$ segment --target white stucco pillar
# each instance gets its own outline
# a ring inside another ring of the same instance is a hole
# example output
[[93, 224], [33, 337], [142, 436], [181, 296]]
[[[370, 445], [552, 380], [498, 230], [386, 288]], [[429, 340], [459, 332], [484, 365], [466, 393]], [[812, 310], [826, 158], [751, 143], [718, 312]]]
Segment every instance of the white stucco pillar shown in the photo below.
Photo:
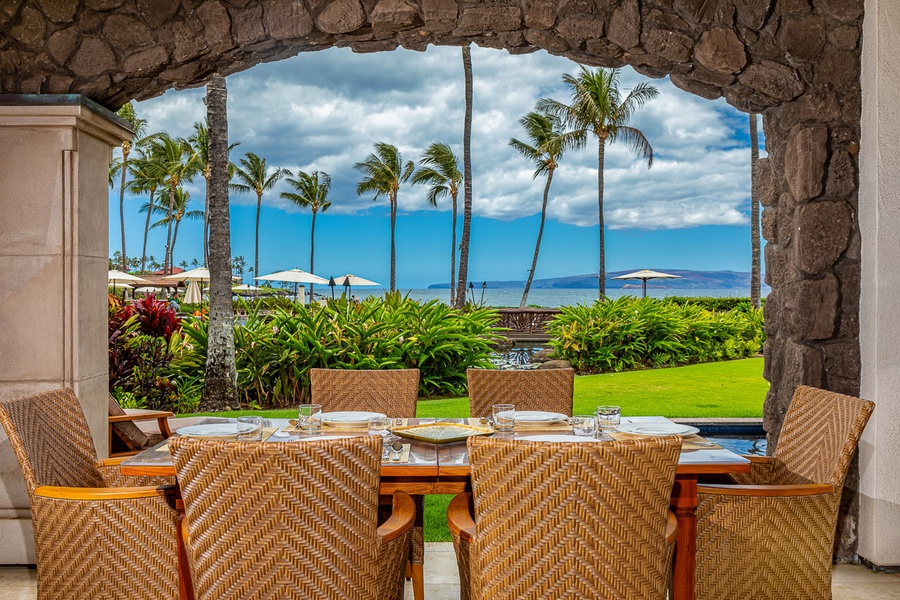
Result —
[[[115, 115], [79, 96], [0, 96], [0, 399], [69, 386], [74, 388], [83, 407], [99, 452], [107, 452], [107, 341], [108, 171], [113, 149], [131, 136]], [[0, 564], [34, 563], [29, 505], [20, 470], [4, 432], [0, 434]]]
[[862, 358], [861, 396], [876, 402], [876, 409], [860, 443], [860, 510], [858, 555], [865, 561], [881, 567], [900, 566], [900, 414], [900, 52], [900, 4], [895, 0], [866, 0], [862, 51], [862, 127], [860, 165], [860, 223], [862, 238], [862, 290], [860, 308], [860, 338]]

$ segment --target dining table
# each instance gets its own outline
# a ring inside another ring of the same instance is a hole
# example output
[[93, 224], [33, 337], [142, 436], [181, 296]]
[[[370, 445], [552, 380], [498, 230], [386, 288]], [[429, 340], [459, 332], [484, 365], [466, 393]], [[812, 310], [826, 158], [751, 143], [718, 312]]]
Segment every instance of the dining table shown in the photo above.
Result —
[[[684, 438], [672, 492], [670, 506], [678, 521], [672, 596], [673, 600], [691, 600], [694, 596], [694, 577], [697, 531], [696, 526], [697, 490], [698, 478], [703, 475], [720, 475], [732, 473], [749, 473], [751, 465], [748, 459], [691, 433]], [[389, 495], [396, 491], [403, 491], [411, 495], [450, 494], [471, 491], [470, 466], [465, 440], [443, 443], [436, 443], [413, 439], [403, 439], [410, 446], [398, 462], [390, 454], [383, 460], [380, 475], [380, 494]], [[137, 476], [175, 476], [175, 469], [165, 441], [121, 462], [122, 474]], [[293, 427], [288, 419], [264, 419], [262, 425], [265, 432], [264, 443], [295, 442], [312, 437], [299, 433], [286, 434]], [[516, 424], [515, 431], [504, 435], [524, 439], [532, 435], [572, 435], [572, 430], [566, 421], [553, 423]], [[179, 553], [178, 560], [182, 600], [193, 599], [186, 554], [180, 533], [181, 517], [179, 523]], [[402, 426], [408, 426], [435, 422], [465, 424], [478, 427], [489, 427], [483, 419], [457, 418], [453, 419], [402, 419]], [[622, 424], [629, 424], [668, 427], [676, 424], [663, 417], [622, 417]], [[326, 425], [318, 435], [368, 435], [365, 429], [342, 428], [330, 430]], [[183, 513], [183, 505], [178, 495], [175, 506]], [[614, 432], [616, 439], [626, 438], [629, 434]], [[223, 422], [227, 419], [211, 418], [206, 423]], [[416, 590], [420, 600], [421, 590]]]

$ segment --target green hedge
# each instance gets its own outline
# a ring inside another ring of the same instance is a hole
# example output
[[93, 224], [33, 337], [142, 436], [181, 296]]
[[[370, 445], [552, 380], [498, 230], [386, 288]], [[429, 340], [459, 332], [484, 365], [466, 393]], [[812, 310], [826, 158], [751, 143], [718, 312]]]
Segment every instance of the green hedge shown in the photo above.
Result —
[[548, 327], [556, 357], [570, 361], [577, 371], [584, 374], [652, 367], [671, 366], [753, 356], [761, 351], [764, 339], [762, 311], [751, 308], [726, 312], [712, 312], [689, 302], [683, 303], [646, 298], [623, 297], [616, 300], [595, 303], [589, 306], [563, 307]]
[[[690, 304], [710, 311], [719, 312], [738, 310], [742, 312], [746, 312], [753, 309], [749, 297], [701, 297], [679, 296], [672, 296], [662, 299], [666, 302], [678, 304]], [[761, 307], [765, 302], [765, 298], [761, 298]]]
[[[262, 315], [258, 309], [251, 309], [245, 324], [235, 326], [235, 345], [239, 391], [243, 406], [264, 408], [292, 406], [307, 396], [308, 370], [316, 367], [357, 369], [420, 368], [420, 394], [465, 394], [467, 367], [488, 367], [492, 344], [497, 336], [497, 313], [487, 309], [459, 311], [436, 301], [421, 304], [395, 293], [357, 303], [342, 300], [330, 301], [322, 307], [313, 304], [295, 312], [277, 309], [271, 315]], [[199, 398], [206, 358], [208, 321], [204, 319], [185, 319], [182, 324], [185, 345], [181, 353], [171, 364], [171, 375], [181, 394], [193, 398]]]

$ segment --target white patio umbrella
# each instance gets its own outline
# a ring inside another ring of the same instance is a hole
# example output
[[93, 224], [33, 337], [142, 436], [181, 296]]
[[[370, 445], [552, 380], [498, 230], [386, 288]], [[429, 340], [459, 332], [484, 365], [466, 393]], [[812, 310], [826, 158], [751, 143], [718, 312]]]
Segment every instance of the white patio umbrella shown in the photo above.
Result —
[[340, 277], [334, 279], [337, 284], [344, 286], [348, 295], [352, 286], [380, 286], [381, 284], [349, 273], [344, 276]]
[[[328, 285], [328, 280], [297, 268], [273, 273], [255, 278], [256, 280], [277, 281], [289, 282], [297, 284], [306, 283]], [[295, 287], [295, 297], [297, 294], [296, 285]]]
[[206, 268], [196, 268], [191, 270], [166, 276], [163, 279], [182, 281], [208, 281], [210, 278], [209, 270]]
[[150, 284], [151, 282], [131, 274], [117, 270], [108, 270], [108, 282], [112, 283], [113, 287], [113, 292], [115, 293], [117, 284], [143, 283]]
[[642, 279], [642, 297], [646, 297], [647, 283], [647, 279], [670, 278], [680, 278], [681, 276], [658, 272], [646, 269], [642, 269], [642, 270], [627, 274], [613, 277], [613, 279]]
[[189, 279], [183, 301], [186, 304], [197, 304], [201, 302], [202, 298], [199, 285], [197, 279]]

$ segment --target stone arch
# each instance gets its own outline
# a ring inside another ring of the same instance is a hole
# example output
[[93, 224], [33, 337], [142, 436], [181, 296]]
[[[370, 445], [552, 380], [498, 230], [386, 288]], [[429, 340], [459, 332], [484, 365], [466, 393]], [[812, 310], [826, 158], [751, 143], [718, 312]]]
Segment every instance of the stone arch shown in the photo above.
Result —
[[669, 76], [676, 86], [709, 99], [723, 97], [740, 110], [763, 112], [768, 154], [759, 167], [768, 282], [773, 290], [766, 304], [765, 376], [772, 384], [765, 406], [766, 427], [774, 443], [795, 385], [803, 383], [858, 395], [860, 375], [859, 331], [860, 239], [857, 208], [860, 119], [860, 46], [863, 0], [496, 0], [492, 2], [458, 2], [454, 0], [86, 0], [19, 0], [5, 3], [0, 15], [0, 91], [9, 94], [82, 94], [113, 110], [130, 99], [146, 99], [170, 89], [203, 85], [213, 72], [233, 73], [258, 64], [333, 46], [349, 47], [358, 52], [388, 51], [399, 47], [423, 51], [427, 45], [476, 44], [522, 54], [542, 49], [588, 65], [611, 67], [628, 64], [649, 77]]

